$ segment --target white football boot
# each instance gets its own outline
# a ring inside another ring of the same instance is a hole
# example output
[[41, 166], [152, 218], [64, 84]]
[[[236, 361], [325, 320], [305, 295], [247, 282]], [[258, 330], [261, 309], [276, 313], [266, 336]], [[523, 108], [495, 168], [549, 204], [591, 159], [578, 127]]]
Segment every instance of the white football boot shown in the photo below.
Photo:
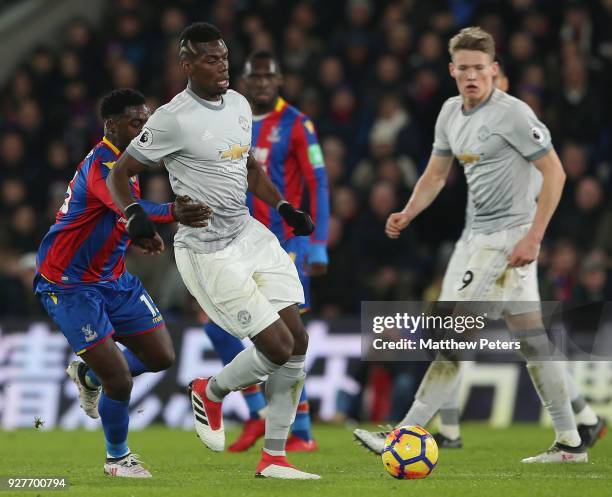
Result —
[[104, 466], [104, 473], [107, 475], [117, 477], [140, 478], [148, 478], [152, 477], [151, 473], [142, 466], [142, 461], [139, 460], [139, 455], [130, 453], [123, 457], [116, 459], [107, 459]]
[[83, 378], [84, 378], [84, 373], [79, 375], [79, 369], [87, 368], [86, 364], [80, 361], [72, 361], [66, 370], [66, 372], [78, 388], [80, 401], [80, 406], [89, 417], [95, 419], [99, 419], [98, 404], [101, 392], [101, 386], [93, 389], [85, 385]]
[[389, 433], [389, 431], [383, 431], [375, 432], [362, 429], [355, 429], [353, 432], [354, 437], [357, 442], [365, 448], [378, 455], [382, 454], [384, 448], [385, 440]]
[[585, 447], [582, 445], [578, 447], [571, 447], [557, 442], [552, 447], [542, 454], [522, 459], [522, 463], [532, 464], [533, 463], [588, 463], [588, 455]]

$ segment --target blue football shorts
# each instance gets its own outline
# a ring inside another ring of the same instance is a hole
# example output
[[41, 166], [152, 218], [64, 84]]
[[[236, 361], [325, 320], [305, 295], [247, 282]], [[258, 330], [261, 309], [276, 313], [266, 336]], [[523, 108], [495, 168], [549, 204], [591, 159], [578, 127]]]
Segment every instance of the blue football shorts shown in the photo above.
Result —
[[48, 314], [60, 329], [77, 355], [90, 349], [114, 335], [118, 337], [134, 336], [154, 331], [164, 325], [164, 320], [159, 310], [137, 277], [125, 271], [117, 280], [63, 287], [47, 280], [38, 273], [35, 279], [35, 292]]

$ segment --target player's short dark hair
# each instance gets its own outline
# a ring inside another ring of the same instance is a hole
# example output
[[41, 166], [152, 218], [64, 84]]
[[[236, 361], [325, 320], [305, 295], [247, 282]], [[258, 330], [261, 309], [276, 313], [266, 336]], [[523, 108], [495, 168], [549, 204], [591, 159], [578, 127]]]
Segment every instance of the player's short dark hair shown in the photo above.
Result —
[[249, 55], [246, 60], [243, 71], [246, 73], [247, 66], [250, 64], [252, 66], [254, 62], [262, 60], [271, 60], [275, 65], [279, 74], [281, 71], [280, 65], [278, 60], [274, 53], [269, 50], [257, 50]]
[[189, 41], [193, 43], [204, 43], [217, 40], [222, 39], [222, 35], [219, 29], [215, 26], [209, 23], [203, 22], [196, 22], [186, 27], [182, 32], [179, 39], [181, 47], [185, 45]]
[[124, 88], [114, 90], [107, 94], [103, 97], [100, 106], [100, 114], [103, 120], [105, 120], [115, 115], [119, 115], [125, 113], [127, 107], [143, 105], [146, 101], [143, 94], [136, 90], [128, 88]]
[[269, 50], [258, 50], [248, 55], [247, 61], [252, 63], [258, 60], [272, 60], [277, 62], [276, 56]]

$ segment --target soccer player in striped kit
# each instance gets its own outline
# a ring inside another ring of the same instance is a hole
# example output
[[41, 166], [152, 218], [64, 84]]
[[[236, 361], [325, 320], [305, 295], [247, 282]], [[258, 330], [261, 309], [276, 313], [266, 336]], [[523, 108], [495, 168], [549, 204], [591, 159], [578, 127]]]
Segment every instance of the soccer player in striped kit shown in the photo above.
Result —
[[[145, 373], [165, 370], [173, 364], [175, 355], [171, 339], [161, 314], [139, 280], [125, 269], [125, 253], [131, 242], [145, 254], [159, 253], [163, 248], [163, 240], [156, 234], [156, 247], [150, 241], [134, 238], [129, 219], [113, 202], [105, 180], [122, 152], [134, 137], [138, 135], [150, 114], [143, 95], [131, 88], [112, 91], [102, 99], [100, 111], [106, 134], [80, 164], [67, 189], [65, 201], [57, 214], [56, 221], [42, 240], [37, 256], [37, 271], [34, 281], [34, 290], [49, 315], [59, 327], [74, 351], [83, 361], [73, 361], [66, 371], [78, 387], [81, 406], [90, 418], [101, 418], [106, 442], [106, 460], [103, 471], [109, 476], [144, 478], [152, 476], [127, 446], [129, 419], [128, 409], [133, 377]], [[178, 222], [194, 227], [205, 227], [211, 211], [201, 203], [179, 197], [175, 203], [159, 204], [140, 199], [138, 176], [129, 179], [131, 193], [151, 221], [162, 223]], [[118, 348], [115, 341], [128, 347], [123, 351]]]
[[[326, 173], [322, 154], [312, 121], [297, 109], [286, 102], [278, 93], [283, 82], [279, 63], [269, 51], [258, 51], [249, 57], [244, 68], [246, 96], [253, 111], [252, 154], [263, 165], [272, 181], [290, 203], [297, 206], [302, 205], [304, 186], [309, 190], [309, 211], [317, 228], [310, 237], [295, 236], [277, 212], [252, 194], [248, 195], [247, 204], [252, 215], [275, 234], [283, 247], [295, 262], [304, 291], [305, 301], [300, 307], [302, 314], [309, 309], [309, 284], [311, 276], [319, 276], [326, 272], [328, 260], [326, 248], [329, 212], [329, 199]], [[249, 408], [249, 417], [240, 436], [227, 450], [234, 452], [240, 452], [248, 449], [264, 434], [266, 401], [260, 386], [254, 385], [242, 391]], [[291, 434], [286, 445], [286, 451], [312, 452], [318, 449], [312, 434], [308, 402], [305, 388], [301, 396]], [[210, 320], [204, 328], [224, 364], [228, 363], [245, 348], [242, 342]]]

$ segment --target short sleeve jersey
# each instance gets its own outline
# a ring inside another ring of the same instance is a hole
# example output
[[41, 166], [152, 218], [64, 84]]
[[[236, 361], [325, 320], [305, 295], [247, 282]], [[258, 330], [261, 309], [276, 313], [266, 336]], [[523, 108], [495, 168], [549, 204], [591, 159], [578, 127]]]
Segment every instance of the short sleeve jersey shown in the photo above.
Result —
[[449, 98], [444, 104], [436, 121], [433, 155], [455, 156], [464, 168], [468, 187], [469, 200], [473, 208], [471, 231], [475, 233], [492, 233], [531, 223], [535, 215], [537, 198], [541, 184], [539, 172], [531, 162], [545, 155], [552, 147], [550, 133], [544, 124], [540, 122], [527, 104], [499, 90], [494, 90], [489, 98], [477, 107], [468, 111], [463, 110], [461, 96]]
[[243, 229], [249, 217], [249, 212], [246, 203], [247, 179], [247, 158], [251, 143], [252, 113], [246, 98], [231, 89], [223, 96], [221, 104], [216, 105], [201, 98], [188, 87], [156, 111], [149, 119], [141, 132], [129, 145], [126, 152], [143, 164], [152, 165], [162, 162], [168, 171], [171, 185], [175, 195], [186, 195], [209, 206], [213, 213], [207, 228], [196, 228], [180, 225], [174, 240], [175, 246], [189, 248], [197, 252], [208, 253], [220, 250], [229, 244]]

